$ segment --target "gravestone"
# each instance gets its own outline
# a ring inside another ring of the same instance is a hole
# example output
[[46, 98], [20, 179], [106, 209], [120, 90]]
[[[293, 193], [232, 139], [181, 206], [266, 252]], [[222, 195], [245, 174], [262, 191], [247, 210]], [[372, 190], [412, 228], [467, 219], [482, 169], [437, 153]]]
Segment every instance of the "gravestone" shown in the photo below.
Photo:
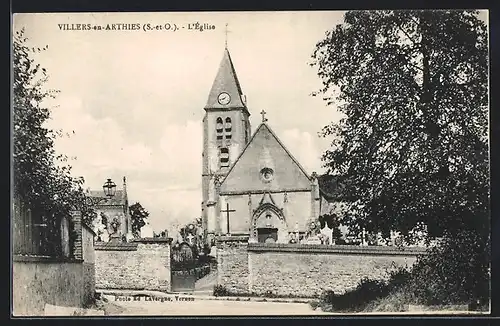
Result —
[[109, 236], [109, 242], [116, 243], [121, 242], [121, 237], [119, 233], [119, 229], [120, 223], [116, 216], [110, 224], [110, 228], [111, 232]]
[[313, 236], [308, 237], [305, 242], [305, 244], [321, 244], [321, 241], [317, 235], [313, 235]]

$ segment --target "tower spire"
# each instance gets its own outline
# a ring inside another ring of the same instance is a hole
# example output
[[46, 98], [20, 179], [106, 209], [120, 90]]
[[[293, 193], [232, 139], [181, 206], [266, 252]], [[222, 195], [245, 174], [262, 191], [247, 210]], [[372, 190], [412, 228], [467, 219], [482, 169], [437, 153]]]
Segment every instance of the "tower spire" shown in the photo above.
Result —
[[[218, 72], [211, 88], [205, 109], [235, 108], [246, 108], [246, 104], [243, 102], [242, 97], [243, 93], [232, 62], [231, 57], [227, 48], [225, 48], [222, 60], [221, 60]], [[218, 101], [221, 94], [229, 101], [226, 103]]]

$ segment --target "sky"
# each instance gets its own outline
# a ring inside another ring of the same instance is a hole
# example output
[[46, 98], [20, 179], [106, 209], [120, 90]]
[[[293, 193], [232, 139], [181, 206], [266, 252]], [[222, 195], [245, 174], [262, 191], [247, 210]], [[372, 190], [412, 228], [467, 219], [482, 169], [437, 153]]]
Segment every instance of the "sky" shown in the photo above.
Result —
[[[261, 121], [260, 111], [265, 110], [271, 127], [308, 173], [324, 171], [320, 157], [331, 141], [319, 137], [318, 133], [323, 126], [340, 117], [334, 106], [329, 108], [320, 97], [311, 97], [311, 93], [322, 87], [316, 68], [308, 66], [315, 46], [331, 28], [342, 21], [343, 11], [314, 12], [126, 13], [99, 13], [15, 14], [13, 23], [15, 31], [24, 28], [30, 43], [36, 47], [48, 46], [48, 50], [36, 56], [37, 62], [47, 69], [49, 80], [45, 87], [61, 91], [51, 104], [52, 116], [47, 127], [66, 131], [71, 136], [57, 139], [56, 152], [70, 156], [73, 175], [85, 177], [87, 187], [98, 190], [109, 177], [121, 188], [123, 175], [127, 177], [127, 189], [130, 203], [140, 202], [150, 213], [150, 227], [157, 231], [169, 228], [173, 224], [186, 224], [201, 215], [202, 120], [208, 95], [222, 58], [228, 25], [227, 44], [251, 115], [252, 133]], [[64, 30], [63, 24], [87, 24], [103, 26], [115, 23], [162, 25], [178, 26], [178, 31], [110, 30]], [[188, 28], [198, 21], [200, 25], [216, 27], [201, 31]]]
[[[150, 227], [157, 231], [188, 223], [201, 215], [202, 120], [208, 95], [222, 58], [226, 38], [225, 27], [228, 23], [227, 44], [251, 115], [252, 133], [261, 121], [260, 110], [266, 110], [268, 123], [292, 154], [308, 172], [324, 172], [320, 158], [332, 140], [318, 137], [322, 127], [341, 118], [336, 106], [328, 106], [321, 98], [310, 95], [323, 86], [315, 68], [309, 66], [315, 44], [324, 38], [326, 32], [342, 22], [344, 12], [337, 11], [276, 12], [120, 13], [99, 13], [15, 14], [13, 21], [13, 31], [23, 28], [33, 47], [49, 46], [47, 50], [36, 56], [36, 61], [48, 70], [49, 78], [46, 88], [60, 90], [58, 97], [51, 103], [52, 115], [47, 127], [66, 131], [71, 136], [57, 139], [56, 152], [70, 156], [74, 176], [84, 176], [88, 188], [99, 190], [109, 177], [121, 188], [123, 175], [127, 177], [127, 189], [130, 203], [140, 202], [150, 213]], [[94, 27], [110, 24], [138, 24], [141, 30], [67, 30], [62, 24], [89, 24]], [[142, 30], [147, 23], [151, 26], [171, 24], [171, 30]], [[202, 30], [188, 29], [197, 23], [214, 28]], [[483, 11], [480, 18], [487, 21], [487, 12]], [[174, 24], [179, 30], [173, 31]]]

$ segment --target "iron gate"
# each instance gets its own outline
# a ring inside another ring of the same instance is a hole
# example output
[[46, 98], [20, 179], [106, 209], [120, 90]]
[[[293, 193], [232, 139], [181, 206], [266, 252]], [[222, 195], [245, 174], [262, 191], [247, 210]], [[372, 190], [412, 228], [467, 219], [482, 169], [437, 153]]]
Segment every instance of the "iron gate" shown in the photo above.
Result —
[[172, 248], [171, 261], [171, 287], [173, 292], [190, 292], [194, 291], [197, 278], [196, 263], [197, 256], [195, 251], [188, 243], [184, 242]]

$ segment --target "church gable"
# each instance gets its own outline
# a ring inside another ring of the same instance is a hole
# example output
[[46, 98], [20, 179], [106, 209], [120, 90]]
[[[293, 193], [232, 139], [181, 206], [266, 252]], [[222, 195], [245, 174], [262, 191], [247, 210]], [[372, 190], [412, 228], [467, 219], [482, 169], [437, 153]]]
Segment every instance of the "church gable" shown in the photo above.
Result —
[[296, 160], [291, 155], [268, 126], [263, 122], [259, 127], [250, 141], [230, 170], [220, 187], [220, 194], [229, 194], [233, 193], [269, 191], [273, 192], [288, 191], [311, 191], [311, 182], [307, 174]]

